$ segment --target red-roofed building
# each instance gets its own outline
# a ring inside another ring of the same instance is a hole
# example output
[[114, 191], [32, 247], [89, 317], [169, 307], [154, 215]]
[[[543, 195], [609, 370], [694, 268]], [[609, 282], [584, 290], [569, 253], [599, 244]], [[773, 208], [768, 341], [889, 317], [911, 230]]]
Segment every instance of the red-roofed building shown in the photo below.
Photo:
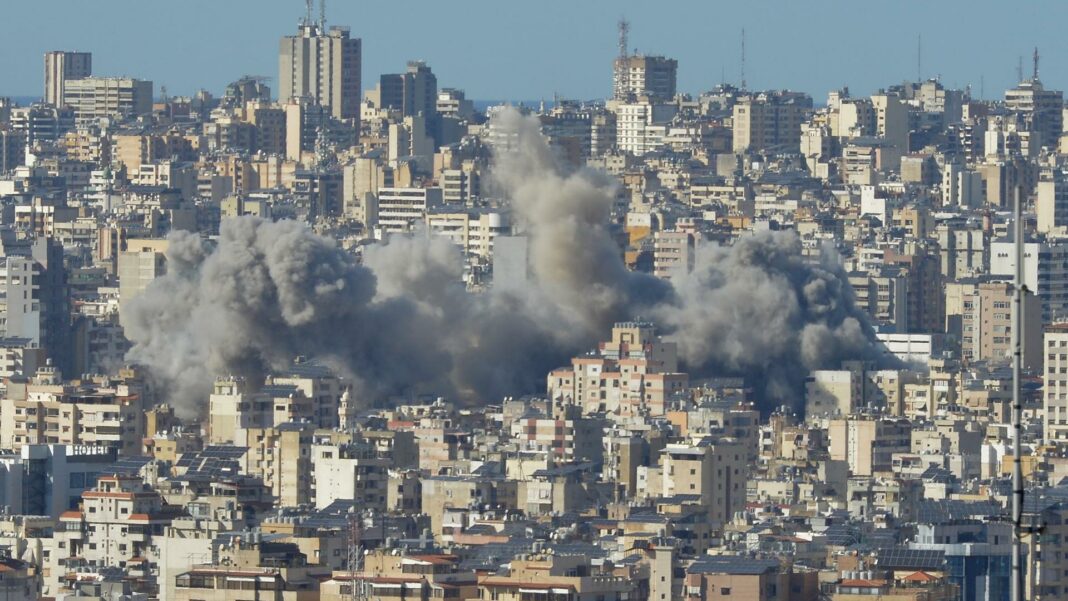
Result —
[[165, 505], [159, 493], [149, 487], [137, 476], [121, 475], [105, 475], [99, 477], [95, 488], [82, 494], [82, 511], [67, 511], [61, 515], [54, 534], [54, 544], [46, 586], [59, 585], [58, 579], [74, 568], [126, 567], [136, 592], [152, 592], [156, 590], [157, 557], [153, 537], [162, 535], [164, 529], [173, 519], [176, 510]]

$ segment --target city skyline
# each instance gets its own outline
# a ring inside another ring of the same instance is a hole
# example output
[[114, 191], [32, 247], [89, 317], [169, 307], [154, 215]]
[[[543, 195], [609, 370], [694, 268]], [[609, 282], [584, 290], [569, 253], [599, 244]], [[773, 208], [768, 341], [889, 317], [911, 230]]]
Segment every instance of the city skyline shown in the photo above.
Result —
[[[646, 54], [662, 54], [679, 60], [679, 90], [693, 95], [722, 82], [737, 84], [741, 81], [741, 31], [746, 30], [745, 78], [751, 89], [781, 88], [807, 92], [822, 104], [827, 91], [847, 86], [856, 94], [867, 94], [905, 80], [938, 77], [950, 88], [971, 87], [975, 98], [997, 98], [1016, 82], [1021, 61], [1025, 77], [1031, 73], [1031, 49], [1040, 48], [1042, 81], [1057, 89], [1065, 86], [1059, 65], [1068, 64], [1068, 44], [1055, 25], [1068, 17], [1068, 6], [1044, 2], [1021, 3], [1016, 20], [1006, 22], [997, 4], [989, 2], [905, 3], [923, 7], [929, 17], [921, 22], [911, 10], [884, 10], [827, 2], [808, 6], [727, 6], [679, 3], [649, 8], [634, 2], [615, 3], [610, 10], [598, 5], [566, 6], [552, 2], [540, 10], [506, 15], [479, 1], [461, 14], [444, 5], [419, 2], [405, 21], [411, 35], [394, 36], [388, 6], [335, 2], [327, 5], [327, 23], [348, 26], [364, 44], [363, 89], [371, 89], [379, 74], [400, 71], [408, 60], [427, 60], [444, 86], [464, 89], [472, 99], [527, 101], [560, 97], [589, 100], [611, 95], [610, 64], [617, 52], [616, 22], [623, 15], [631, 22], [630, 48]], [[217, 94], [230, 82], [246, 74], [268, 76], [273, 93], [277, 95], [277, 39], [294, 33], [305, 6], [297, 0], [238, 1], [210, 5], [212, 19], [201, 17], [209, 4], [201, 0], [179, 5], [140, 6], [127, 0], [108, 1], [111, 11], [101, 16], [98, 5], [56, 0], [10, 5], [11, 23], [30, 22], [41, 9], [59, 11], [69, 17], [52, 24], [43, 34], [34, 28], [14, 28], [0, 39], [0, 71], [7, 75], [0, 94], [19, 97], [39, 97], [44, 83], [39, 58], [47, 50], [84, 50], [95, 54], [95, 71], [154, 80], [157, 92], [164, 86], [170, 95], [189, 95], [202, 88]], [[120, 35], [101, 35], [120, 14], [119, 25], [166, 20], [176, 31], [191, 33], [160, 44], [151, 27], [129, 28]], [[807, 37], [805, 53], [789, 52], [784, 40], [796, 39], [798, 23]], [[680, 11], [692, 11], [694, 18], [677, 20]], [[249, 19], [248, 26], [234, 27], [239, 19]], [[866, 25], [870, 21], [882, 24], [877, 30]]]

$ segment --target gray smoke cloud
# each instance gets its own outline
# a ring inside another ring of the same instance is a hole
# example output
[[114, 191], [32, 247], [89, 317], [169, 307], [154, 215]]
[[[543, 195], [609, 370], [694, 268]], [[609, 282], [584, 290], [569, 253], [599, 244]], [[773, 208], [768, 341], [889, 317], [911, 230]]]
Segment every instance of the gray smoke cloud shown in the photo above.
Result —
[[825, 248], [816, 266], [804, 259], [799, 238], [792, 231], [756, 233], [742, 236], [729, 247], [710, 245], [697, 247], [694, 272], [674, 279], [676, 300], [660, 305], [652, 315], [679, 345], [680, 358], [697, 374], [729, 374], [745, 376], [759, 398], [799, 406], [803, 398], [803, 381], [811, 369], [837, 368], [843, 359], [883, 361], [868, 317], [853, 304], [852, 291], [834, 252]]
[[772, 233], [745, 236], [729, 247], [700, 247], [693, 272], [667, 281], [628, 270], [609, 226], [616, 184], [601, 173], [561, 169], [535, 120], [508, 109], [493, 118], [494, 129], [507, 134], [511, 149], [496, 154], [493, 180], [507, 194], [515, 222], [528, 241], [529, 277], [519, 287], [472, 294], [462, 284], [463, 256], [449, 240], [422, 235], [402, 236], [364, 249], [363, 262], [301, 223], [242, 217], [223, 221], [217, 242], [210, 246], [194, 234], [174, 232], [168, 253], [168, 272], [124, 308], [124, 328], [133, 345], [127, 359], [146, 366], [165, 383], [177, 412], [188, 418], [201, 413], [215, 376], [233, 374], [257, 381], [301, 355], [320, 358], [354, 381], [361, 394], [370, 398], [431, 393], [484, 402], [542, 390], [547, 372], [607, 336], [613, 322], [651, 315], [668, 336], [676, 340], [687, 368], [697, 374], [745, 375], [756, 384], [759, 398], [797, 405], [808, 369], [837, 366], [842, 358], [878, 358], [867, 317], [853, 305], [848, 284], [832, 255], [816, 266], [802, 260], [796, 234]]

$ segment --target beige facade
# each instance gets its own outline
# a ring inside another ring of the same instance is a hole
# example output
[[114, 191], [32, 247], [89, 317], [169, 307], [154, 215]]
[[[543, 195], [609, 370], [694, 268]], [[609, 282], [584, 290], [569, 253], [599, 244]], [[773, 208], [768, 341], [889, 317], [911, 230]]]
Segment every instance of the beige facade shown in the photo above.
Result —
[[152, 112], [153, 86], [152, 82], [128, 78], [100, 77], [86, 77], [80, 79], [68, 80], [64, 82], [63, 103], [75, 111], [76, 122], [83, 124], [91, 124], [102, 118], [134, 117]]
[[878, 472], [889, 471], [893, 463], [892, 457], [894, 453], [908, 453], [911, 449], [911, 425], [907, 420], [879, 419], [864, 417], [831, 420], [828, 429], [830, 459], [847, 462], [852, 476], [871, 476]]
[[87, 52], [51, 51], [44, 55], [45, 87], [43, 101], [48, 104], [59, 107], [64, 105], [65, 85], [67, 81], [85, 78], [92, 75], [92, 54]]
[[511, 561], [511, 571], [506, 575], [488, 575], [479, 580], [480, 598], [501, 601], [526, 601], [532, 599], [565, 599], [569, 601], [592, 601], [629, 598], [634, 592], [635, 580], [603, 571], [591, 565], [590, 559], [582, 555], [567, 555], [539, 554]]
[[41, 368], [29, 383], [8, 386], [7, 392], [0, 401], [0, 446], [18, 451], [27, 444], [55, 444], [109, 446], [131, 455], [139, 454], [144, 433], [143, 406], [139, 388], [125, 383], [107, 383], [103, 385], [60, 383], [51, 368]]
[[69, 511], [61, 515], [53, 542], [50, 573], [56, 587], [64, 574], [85, 567], [100, 567], [125, 565], [131, 580], [139, 583], [140, 590], [150, 590], [154, 585], [159, 557], [155, 537], [162, 535], [164, 527], [172, 520], [173, 514], [165, 511], [163, 501], [159, 494], [149, 488], [137, 476], [100, 476], [95, 489], [83, 493], [83, 511]]
[[669, 444], [660, 451], [660, 465], [662, 476], [662, 487], [661, 496], [692, 495], [699, 496], [701, 504], [705, 506], [712, 521], [723, 525], [733, 519], [735, 513], [743, 510], [746, 502], [746, 483], [748, 479], [748, 450], [740, 443], [731, 439], [722, 439], [716, 442], [705, 440], [692, 444]]
[[[1006, 362], [1011, 358], [1012, 330], [1013, 321], [1012, 314], [1013, 293], [1011, 284], [1007, 282], [982, 282], [950, 282], [946, 286], [946, 330], [958, 337], [962, 357], [969, 361], [995, 361]], [[1042, 362], [1041, 301], [1036, 295], [1030, 294], [1024, 296], [1023, 335], [1023, 363], [1026, 368], [1037, 367]]]
[[648, 414], [663, 415], [668, 400], [687, 386], [689, 376], [678, 372], [677, 350], [674, 343], [661, 341], [655, 334], [653, 326], [646, 323], [624, 322], [614, 325], [612, 340], [601, 344], [598, 355], [573, 358], [571, 367], [553, 370], [548, 377], [548, 392], [551, 399], [564, 401], [582, 406], [587, 413], [602, 411], [622, 415]]
[[296, 99], [310, 99], [329, 110], [334, 118], [360, 120], [362, 40], [350, 38], [348, 27], [332, 27], [328, 32], [323, 30], [322, 24], [307, 21], [300, 26], [299, 35], [283, 37], [279, 48], [279, 99], [284, 103]]
[[1046, 441], [1051, 443], [1068, 441], [1068, 324], [1060, 323], [1048, 327], [1045, 332], [1043, 348], [1044, 354], [1043, 383], [1043, 404], [1044, 436]]

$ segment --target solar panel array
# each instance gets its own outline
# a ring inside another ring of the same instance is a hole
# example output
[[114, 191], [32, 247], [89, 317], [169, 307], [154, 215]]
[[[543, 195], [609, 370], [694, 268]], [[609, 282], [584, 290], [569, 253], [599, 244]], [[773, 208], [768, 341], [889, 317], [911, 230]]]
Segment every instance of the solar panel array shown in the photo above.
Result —
[[130, 474], [135, 475], [139, 474], [142, 468], [154, 460], [152, 457], [142, 456], [130, 456], [126, 457], [120, 457], [108, 470], [116, 474]]
[[915, 520], [920, 523], [927, 524], [940, 524], [957, 521], [979, 519], [1003, 514], [1004, 510], [1001, 505], [993, 501], [969, 502], [957, 500], [924, 500], [917, 503]]
[[855, 527], [843, 524], [837, 524], [827, 528], [823, 533], [827, 540], [827, 545], [842, 546], [847, 547], [859, 542], [859, 536]]
[[898, 547], [886, 549], [880, 550], [877, 555], [876, 564], [879, 568], [914, 570], [942, 570], [945, 565], [945, 555], [943, 550], [921, 550]]
[[696, 559], [687, 570], [688, 573], [722, 573], [742, 575], [759, 575], [771, 570], [777, 570], [781, 564], [776, 560], [760, 559], [738, 556], [707, 556]]
[[175, 467], [185, 468], [184, 479], [219, 479], [241, 475], [241, 468], [239, 459], [245, 455], [247, 448], [227, 445], [214, 445], [197, 452], [183, 453]]

